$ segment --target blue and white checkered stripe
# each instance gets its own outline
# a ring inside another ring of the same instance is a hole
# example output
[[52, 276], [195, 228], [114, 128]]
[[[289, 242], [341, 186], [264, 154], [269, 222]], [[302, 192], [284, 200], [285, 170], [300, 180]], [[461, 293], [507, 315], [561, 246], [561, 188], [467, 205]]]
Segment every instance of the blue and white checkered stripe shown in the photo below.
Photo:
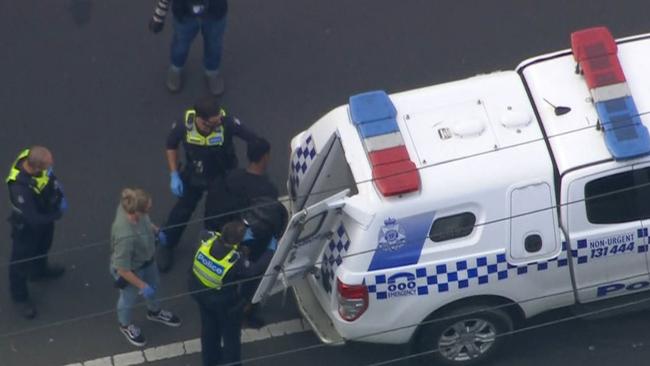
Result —
[[[481, 256], [469, 259], [425, 267], [416, 268], [414, 273], [381, 274], [367, 277], [365, 281], [369, 292], [375, 294], [378, 301], [391, 297], [391, 293], [401, 290], [406, 291], [411, 290], [420, 296], [435, 293], [442, 293], [454, 290], [458, 290], [500, 281], [534, 272], [540, 272], [568, 266], [566, 244], [563, 243], [561, 254], [557, 257], [546, 261], [535, 262], [517, 266], [508, 263], [505, 252], [489, 256]], [[410, 276], [407, 283], [400, 281]], [[394, 277], [400, 277], [400, 280], [395, 280]]]
[[324, 287], [327, 292], [331, 292], [331, 285], [335, 277], [336, 270], [343, 262], [343, 260], [350, 246], [350, 241], [342, 221], [326, 246], [322, 256], [321, 273]]
[[[580, 264], [585, 264], [589, 262], [590, 254], [590, 249], [588, 245], [588, 240], [584, 239], [580, 239], [576, 241], [576, 245], [577, 249], [572, 249], [571, 253], [575, 263]], [[636, 251], [629, 253], [644, 254], [648, 251], [648, 245], [645, 240], [640, 240], [641, 243], [636, 245]], [[637, 229], [637, 238], [639, 239], [648, 238], [648, 228]], [[600, 258], [606, 258], [605, 256]]]
[[289, 179], [294, 191], [298, 188], [300, 181], [304, 176], [317, 155], [317, 153], [313, 138], [310, 134], [305, 134], [301, 142], [294, 151], [290, 165], [291, 169]]

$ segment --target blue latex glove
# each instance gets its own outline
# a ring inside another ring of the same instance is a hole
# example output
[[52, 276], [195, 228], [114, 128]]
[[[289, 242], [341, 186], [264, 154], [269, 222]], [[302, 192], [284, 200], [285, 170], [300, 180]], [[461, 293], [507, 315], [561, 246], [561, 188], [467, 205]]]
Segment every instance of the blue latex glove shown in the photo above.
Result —
[[170, 183], [170, 187], [173, 194], [178, 197], [182, 197], [183, 193], [183, 183], [177, 171], [175, 171], [170, 174], [171, 179]]
[[163, 230], [159, 230], [158, 234], [157, 236], [159, 245], [164, 246], [166, 246], [168, 242], [167, 241], [167, 236]]
[[66, 198], [62, 198], [60, 203], [59, 210], [62, 212], [60, 213], [65, 213], [68, 209], [68, 204]]
[[242, 241], [245, 241], [254, 239], [254, 235], [250, 227], [247, 227], [246, 231], [245, 232], [244, 237]]
[[51, 177], [54, 173], [53, 168], [51, 165], [47, 170], [47, 176]]
[[275, 237], [272, 237], [268, 244], [267, 249], [270, 250], [274, 252], [276, 251], [278, 242], [277, 241]]
[[152, 287], [148, 285], [144, 285], [146, 286], [140, 290], [140, 294], [147, 299], [151, 299], [155, 296], [156, 290]]

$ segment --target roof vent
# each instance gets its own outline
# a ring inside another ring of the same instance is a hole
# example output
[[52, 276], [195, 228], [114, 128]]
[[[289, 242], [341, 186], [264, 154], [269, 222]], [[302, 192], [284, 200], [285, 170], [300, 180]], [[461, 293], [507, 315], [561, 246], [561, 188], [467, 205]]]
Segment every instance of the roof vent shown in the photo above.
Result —
[[522, 128], [527, 126], [533, 121], [530, 115], [526, 113], [520, 112], [516, 110], [509, 108], [506, 112], [501, 115], [501, 123], [505, 128], [516, 129]]
[[451, 125], [451, 128], [454, 134], [455, 135], [461, 138], [465, 138], [478, 137], [484, 132], [486, 127], [484, 122], [479, 119], [467, 119], [465, 120], [459, 121]]

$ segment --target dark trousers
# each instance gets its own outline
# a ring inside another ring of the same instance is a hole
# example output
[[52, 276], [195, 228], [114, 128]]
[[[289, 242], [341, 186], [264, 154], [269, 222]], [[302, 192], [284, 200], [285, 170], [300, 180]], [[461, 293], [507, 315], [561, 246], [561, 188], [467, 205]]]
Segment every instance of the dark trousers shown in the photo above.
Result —
[[[164, 225], [167, 238], [168, 245], [174, 247], [178, 244], [187, 225], [186, 224], [190, 219], [195, 209], [206, 191], [207, 195], [205, 204], [204, 217], [208, 217], [218, 211], [215, 207], [219, 206], [219, 198], [216, 193], [223, 188], [223, 178], [217, 178], [210, 181], [208, 186], [199, 186], [187, 184], [188, 179], [183, 179], [184, 185], [183, 196], [180, 197], [170, 212], [167, 220]], [[204, 225], [209, 230], [216, 230], [206, 223], [211, 220], [206, 220]]]
[[237, 366], [241, 360], [241, 328], [242, 318], [241, 309], [235, 306], [234, 296], [225, 296], [228, 298], [224, 298], [214, 292], [210, 293], [205, 292], [196, 297], [199, 307], [201, 323], [201, 336], [202, 356], [203, 366], [214, 366], [222, 364], [236, 363]]
[[12, 225], [12, 248], [9, 269], [10, 295], [13, 301], [18, 302], [23, 302], [29, 300], [29, 294], [27, 284], [27, 280], [30, 275], [38, 275], [47, 269], [47, 255], [52, 245], [54, 230], [54, 223], [34, 227], [27, 225]]

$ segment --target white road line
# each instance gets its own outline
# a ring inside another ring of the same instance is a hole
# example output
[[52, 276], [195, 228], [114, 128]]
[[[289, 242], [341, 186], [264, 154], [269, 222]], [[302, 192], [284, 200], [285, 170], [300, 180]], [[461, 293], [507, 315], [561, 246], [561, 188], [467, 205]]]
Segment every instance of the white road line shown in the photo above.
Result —
[[[111, 356], [99, 358], [78, 363], [70, 364], [65, 366], [132, 366], [160, 360], [173, 358], [201, 352], [200, 339], [196, 338], [190, 340], [170, 344], [131, 352], [118, 354]], [[301, 319], [295, 319], [271, 324], [257, 330], [253, 329], [242, 329], [242, 343], [247, 343], [294, 334], [311, 330], [309, 324]]]

